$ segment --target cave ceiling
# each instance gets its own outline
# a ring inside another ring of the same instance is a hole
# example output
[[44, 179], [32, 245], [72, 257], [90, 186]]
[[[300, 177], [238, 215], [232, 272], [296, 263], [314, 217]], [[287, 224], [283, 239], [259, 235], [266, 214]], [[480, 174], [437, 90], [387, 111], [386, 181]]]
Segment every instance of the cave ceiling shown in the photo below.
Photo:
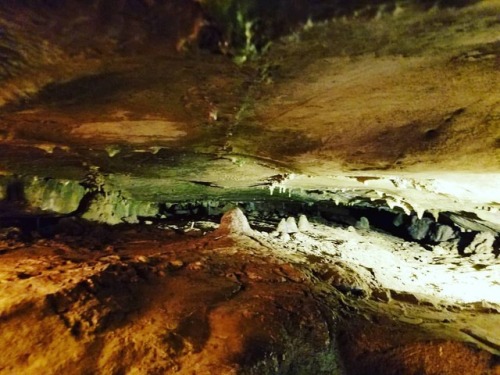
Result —
[[475, 2], [416, 2], [219, 1], [123, 1], [118, 2], [90, 1], [4, 1], [0, 6], [0, 176], [3, 182], [17, 176], [30, 180], [82, 181], [90, 174], [99, 175], [108, 191], [119, 191], [122, 197], [148, 202], [212, 199], [274, 199], [281, 196], [302, 199], [326, 195], [342, 202], [373, 202], [421, 215], [425, 211], [467, 211], [498, 230], [500, 109], [500, 2], [491, 0]]

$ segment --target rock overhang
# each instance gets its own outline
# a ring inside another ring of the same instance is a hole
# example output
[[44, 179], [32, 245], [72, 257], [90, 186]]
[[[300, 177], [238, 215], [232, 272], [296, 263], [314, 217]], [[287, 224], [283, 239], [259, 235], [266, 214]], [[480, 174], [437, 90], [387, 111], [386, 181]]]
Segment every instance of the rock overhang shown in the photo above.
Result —
[[[50, 6], [6, 3], [1, 7], [4, 55], [0, 128], [2, 198], [8, 198], [8, 185], [16, 181], [25, 185], [27, 202], [39, 208], [70, 213], [89, 192], [100, 192], [94, 207], [108, 207], [86, 216], [108, 222], [137, 221], [138, 217], [156, 217], [166, 204], [214, 201], [236, 202], [277, 201], [313, 204], [323, 201], [345, 206], [383, 210], [416, 217], [445, 215], [464, 231], [480, 228], [499, 232], [498, 116], [500, 84], [498, 77], [499, 44], [496, 37], [498, 5], [495, 1], [431, 3], [423, 2], [369, 4], [362, 2], [319, 5], [305, 0], [288, 9], [283, 2], [168, 2], [122, 3], [116, 9], [99, 0], [92, 6], [70, 2]], [[42, 30], [38, 21], [51, 18], [54, 22]], [[100, 181], [98, 186], [88, 185], [89, 179]], [[16, 18], [6, 17], [15, 10]]]

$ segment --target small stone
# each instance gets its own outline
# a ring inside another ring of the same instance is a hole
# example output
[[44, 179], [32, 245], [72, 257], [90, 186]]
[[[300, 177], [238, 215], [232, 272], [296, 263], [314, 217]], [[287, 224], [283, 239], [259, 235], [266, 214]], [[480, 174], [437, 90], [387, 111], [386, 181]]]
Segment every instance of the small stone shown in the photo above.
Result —
[[117, 255], [107, 255], [109, 256], [104, 256], [99, 258], [99, 261], [106, 262], [111, 262], [120, 261], [120, 257]]
[[184, 262], [181, 260], [177, 259], [169, 261], [169, 264], [171, 267], [176, 269], [180, 268], [184, 266]]
[[258, 281], [262, 280], [262, 277], [260, 275], [253, 271], [247, 270], [245, 273], [246, 276], [251, 280]]
[[190, 263], [187, 267], [189, 270], [198, 271], [203, 269], [204, 267], [203, 263], [199, 261], [192, 263]]

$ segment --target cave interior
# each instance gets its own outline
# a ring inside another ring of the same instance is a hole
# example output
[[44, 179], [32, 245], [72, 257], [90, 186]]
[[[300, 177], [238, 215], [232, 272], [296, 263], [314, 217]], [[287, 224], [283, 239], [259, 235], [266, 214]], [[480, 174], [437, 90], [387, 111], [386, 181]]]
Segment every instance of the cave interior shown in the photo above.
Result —
[[424, 375], [500, 375], [500, 0], [5, 0], [0, 3], [0, 321], [0, 374], [75, 374]]

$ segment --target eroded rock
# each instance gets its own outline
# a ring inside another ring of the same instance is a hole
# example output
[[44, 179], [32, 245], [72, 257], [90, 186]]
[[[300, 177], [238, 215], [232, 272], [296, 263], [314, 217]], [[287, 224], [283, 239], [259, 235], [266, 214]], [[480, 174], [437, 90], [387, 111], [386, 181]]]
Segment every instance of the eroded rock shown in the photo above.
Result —
[[440, 224], [436, 224], [433, 229], [430, 233], [429, 235], [429, 239], [431, 242], [435, 242], [437, 243], [442, 242], [449, 241], [457, 237], [454, 229], [451, 226], [447, 225]]
[[247, 219], [243, 212], [240, 208], [236, 207], [228, 211], [223, 215], [219, 228], [217, 232], [221, 234], [242, 234], [249, 235], [253, 233], [253, 232]]
[[415, 216], [411, 217], [411, 224], [408, 228], [408, 235], [415, 240], [424, 240], [427, 236], [433, 223], [432, 219], [424, 217], [425, 218], [420, 219]]
[[495, 237], [492, 233], [488, 232], [480, 232], [475, 235], [472, 241], [464, 250], [464, 254], [493, 254], [493, 245], [495, 241]]

